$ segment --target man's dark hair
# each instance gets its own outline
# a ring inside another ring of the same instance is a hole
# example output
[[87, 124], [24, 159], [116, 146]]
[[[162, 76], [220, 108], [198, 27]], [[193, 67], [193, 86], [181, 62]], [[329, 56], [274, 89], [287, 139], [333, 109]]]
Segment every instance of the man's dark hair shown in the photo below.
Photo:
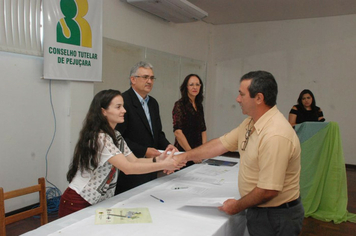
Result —
[[277, 104], [276, 103], [278, 91], [278, 87], [274, 77], [271, 73], [264, 71], [251, 71], [241, 77], [240, 82], [244, 80], [251, 80], [251, 84], [248, 88], [250, 95], [251, 98], [254, 98], [257, 94], [258, 93], [262, 93], [264, 96], [264, 100], [265, 104], [271, 107], [272, 107]]

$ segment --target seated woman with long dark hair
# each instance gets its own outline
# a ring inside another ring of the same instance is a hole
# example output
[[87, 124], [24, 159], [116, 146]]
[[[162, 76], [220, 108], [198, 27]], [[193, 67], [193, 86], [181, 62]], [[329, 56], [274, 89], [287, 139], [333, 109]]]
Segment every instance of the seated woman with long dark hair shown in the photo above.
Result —
[[322, 111], [320, 107], [316, 106], [316, 103], [315, 98], [313, 94], [310, 90], [306, 89], [304, 89], [300, 94], [297, 100], [298, 104], [293, 106], [289, 114], [289, 121], [292, 126], [294, 126], [297, 124], [307, 121], [317, 121], [321, 122], [325, 121], [325, 119]]

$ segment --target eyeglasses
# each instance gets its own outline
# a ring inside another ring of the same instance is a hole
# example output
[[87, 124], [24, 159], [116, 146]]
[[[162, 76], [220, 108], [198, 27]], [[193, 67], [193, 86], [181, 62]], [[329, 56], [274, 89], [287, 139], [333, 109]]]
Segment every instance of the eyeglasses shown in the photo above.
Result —
[[241, 150], [244, 151], [245, 151], [246, 148], [249, 140], [249, 138], [252, 133], [254, 126], [250, 127], [250, 126], [252, 119], [251, 119], [248, 125], [248, 127], [245, 134], [245, 141], [242, 142], [241, 146]]
[[146, 75], [142, 76], [133, 76], [136, 78], [140, 77], [141, 78], [142, 78], [147, 81], [150, 79], [153, 81], [157, 79], [155, 78], [157, 77]]
[[202, 85], [200, 84], [197, 83], [197, 84], [192, 83], [187, 85], [190, 87], [194, 87], [192, 86], [200, 87]]

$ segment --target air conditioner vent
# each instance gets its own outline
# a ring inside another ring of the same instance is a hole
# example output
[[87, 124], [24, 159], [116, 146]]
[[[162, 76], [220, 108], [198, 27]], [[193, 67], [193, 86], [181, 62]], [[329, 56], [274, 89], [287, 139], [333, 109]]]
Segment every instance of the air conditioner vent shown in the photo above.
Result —
[[176, 23], [185, 23], [197, 21], [202, 19], [208, 16], [208, 13], [199, 8], [186, 0], [121, 0], [128, 3], [145, 11], [155, 15], [165, 20]]

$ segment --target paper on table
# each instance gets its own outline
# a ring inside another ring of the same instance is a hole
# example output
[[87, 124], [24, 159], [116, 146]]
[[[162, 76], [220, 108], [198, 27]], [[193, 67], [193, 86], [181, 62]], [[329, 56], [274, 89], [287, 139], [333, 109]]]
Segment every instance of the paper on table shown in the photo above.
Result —
[[[178, 152], [180, 151], [174, 153], [174, 155], [176, 155], [184, 153], [185, 152]], [[162, 153], [165, 151], [163, 150], [157, 150]], [[167, 152], [168, 156], [171, 152], [169, 151]]]
[[224, 179], [222, 178], [206, 178], [198, 176], [192, 175], [184, 175], [186, 176], [179, 177], [179, 180], [187, 181], [200, 182], [208, 183], [216, 185], [220, 185], [224, 183]]
[[228, 199], [232, 199], [234, 197], [225, 197], [223, 198], [194, 198], [188, 201], [185, 205], [190, 206], [211, 207], [217, 207], [222, 206], [224, 202]]
[[[195, 173], [201, 174], [205, 175], [214, 176], [218, 175], [223, 174], [231, 170], [231, 168], [231, 167], [220, 167], [214, 166], [204, 165], [202, 166], [196, 170], [195, 169]], [[230, 169], [226, 169], [229, 168], [230, 168]]]
[[118, 224], [139, 223], [152, 223], [151, 217], [148, 208], [108, 208], [104, 209], [98, 209], [96, 210], [95, 219], [95, 224]]
[[191, 192], [189, 193], [200, 195], [204, 193], [204, 192], [209, 189], [205, 187], [191, 186], [193, 185], [181, 184], [177, 184], [170, 186], [169, 189], [179, 192], [180, 191]]

